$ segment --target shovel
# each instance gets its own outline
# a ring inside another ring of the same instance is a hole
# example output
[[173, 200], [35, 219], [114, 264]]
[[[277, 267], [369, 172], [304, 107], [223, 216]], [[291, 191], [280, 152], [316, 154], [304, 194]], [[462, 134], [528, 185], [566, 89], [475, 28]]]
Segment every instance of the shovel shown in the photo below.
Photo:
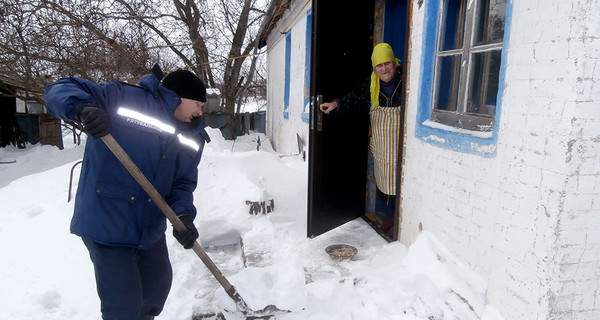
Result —
[[[167, 218], [178, 232], [188, 230], [175, 213], [150, 182], [139, 169], [110, 133], [100, 138], [138, 183]], [[208, 255], [197, 240], [192, 247], [193, 250], [223, 288], [228, 295], [235, 303], [238, 310], [248, 319], [268, 319], [277, 313], [286, 313], [290, 311], [281, 310], [271, 304], [261, 310], [251, 310], [235, 288], [225, 277]]]

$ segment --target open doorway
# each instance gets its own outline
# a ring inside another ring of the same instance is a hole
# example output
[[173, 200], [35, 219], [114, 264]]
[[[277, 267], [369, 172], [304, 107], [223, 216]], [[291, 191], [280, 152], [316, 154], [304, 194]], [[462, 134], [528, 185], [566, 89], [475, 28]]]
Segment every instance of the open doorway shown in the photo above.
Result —
[[[334, 116], [324, 116], [317, 107], [321, 101], [329, 101], [344, 94], [364, 81], [372, 73], [371, 56], [374, 43], [387, 42], [393, 46], [396, 57], [404, 60], [406, 34], [407, 0], [367, 0], [346, 5], [320, 0], [313, 0], [312, 12], [313, 26], [311, 57], [311, 110], [309, 155], [308, 219], [307, 236], [314, 237], [356, 218], [362, 217], [390, 241], [397, 239], [398, 211], [398, 200], [378, 197], [371, 174], [373, 166], [369, 154], [369, 118], [362, 114], [346, 113]], [[392, 222], [395, 227], [391, 235], [378, 230], [386, 217], [395, 217]]]

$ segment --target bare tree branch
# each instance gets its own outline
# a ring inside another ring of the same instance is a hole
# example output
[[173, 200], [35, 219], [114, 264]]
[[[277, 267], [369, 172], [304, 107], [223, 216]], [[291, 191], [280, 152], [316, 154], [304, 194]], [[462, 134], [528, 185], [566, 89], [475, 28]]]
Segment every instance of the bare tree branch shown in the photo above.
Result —
[[[236, 1], [214, 0], [173, 0], [169, 2], [157, 0], [118, 0], [104, 1], [82, 0], [2, 0], [0, 4], [0, 83], [17, 89], [17, 97], [43, 102], [43, 91], [46, 85], [60, 77], [73, 75], [99, 82], [114, 80], [133, 81], [148, 72], [153, 63], [160, 63], [165, 69], [190, 68], [210, 86], [220, 88], [227, 114], [233, 113], [235, 101], [239, 94], [239, 84], [249, 68], [245, 58], [251, 53], [258, 26], [263, 16], [267, 0], [240, 0]], [[265, 78], [258, 76], [257, 81]]]

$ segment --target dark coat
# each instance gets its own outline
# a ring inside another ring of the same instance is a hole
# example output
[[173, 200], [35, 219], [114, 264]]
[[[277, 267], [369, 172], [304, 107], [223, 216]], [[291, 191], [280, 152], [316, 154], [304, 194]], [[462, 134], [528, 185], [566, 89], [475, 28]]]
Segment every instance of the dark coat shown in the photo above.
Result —
[[[371, 108], [370, 90], [371, 78], [369, 77], [357, 87], [343, 95], [341, 98], [336, 99], [341, 107], [335, 110], [338, 110], [344, 112], [362, 112], [368, 114]], [[379, 97], [379, 107], [397, 107], [402, 105], [402, 93], [401, 86], [403, 81], [400, 68], [398, 68], [398, 77], [399, 81], [397, 82], [391, 95], [389, 96], [383, 93], [383, 89], [380, 90]]]
[[[204, 129], [205, 125], [201, 123], [194, 127], [175, 120], [173, 113], [181, 101], [175, 92], [161, 86], [159, 77], [152, 75], [140, 79], [137, 86], [119, 82], [99, 84], [73, 77], [64, 78], [47, 87], [45, 93], [46, 106], [51, 114], [65, 120], [76, 120], [75, 111], [77, 107], [89, 105], [103, 109], [110, 115], [112, 126], [111, 133], [143, 173], [171, 207], [177, 215], [186, 214], [196, 216], [192, 193], [197, 185], [197, 169], [207, 135]], [[71, 226], [71, 232], [101, 244], [147, 248], [163, 237], [166, 229], [166, 220], [164, 216], [143, 190], [101, 140], [89, 137], [86, 143], [84, 156]], [[176, 128], [175, 134], [162, 131], [156, 127], [118, 114], [118, 108], [127, 108], [151, 117]], [[177, 134], [193, 139], [199, 146], [198, 151], [179, 142]]]

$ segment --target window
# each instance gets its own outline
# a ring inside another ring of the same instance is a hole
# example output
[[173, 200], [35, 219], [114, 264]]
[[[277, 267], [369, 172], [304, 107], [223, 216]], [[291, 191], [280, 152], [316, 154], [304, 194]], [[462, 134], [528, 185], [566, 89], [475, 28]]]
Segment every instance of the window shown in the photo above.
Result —
[[291, 36], [291, 29], [286, 33], [285, 44], [285, 58], [284, 93], [284, 106], [283, 115], [284, 119], [289, 119], [290, 94], [291, 86], [291, 80], [290, 76], [291, 72], [291, 49], [292, 51], [291, 44], [292, 39]]
[[463, 153], [471, 153], [487, 157], [495, 157], [499, 123], [502, 105], [507, 49], [509, 41], [512, 12], [512, 1], [501, 0], [429, 0], [425, 2], [420, 81], [419, 87], [415, 136], [423, 141], [433, 145]]
[[496, 104], [498, 95], [505, 22], [507, 5], [507, 0], [440, 0], [440, 14], [437, 33], [437, 43], [435, 51], [435, 64], [431, 109], [431, 121], [461, 129], [477, 131], [492, 131], [495, 124]]
[[304, 77], [304, 87], [303, 91], [304, 101], [303, 100], [304, 105], [302, 113], [301, 118], [304, 123], [310, 123], [310, 83], [311, 77], [310, 73], [311, 69], [311, 51], [312, 29], [312, 9], [307, 10], [306, 22], [305, 45], [305, 54]]

